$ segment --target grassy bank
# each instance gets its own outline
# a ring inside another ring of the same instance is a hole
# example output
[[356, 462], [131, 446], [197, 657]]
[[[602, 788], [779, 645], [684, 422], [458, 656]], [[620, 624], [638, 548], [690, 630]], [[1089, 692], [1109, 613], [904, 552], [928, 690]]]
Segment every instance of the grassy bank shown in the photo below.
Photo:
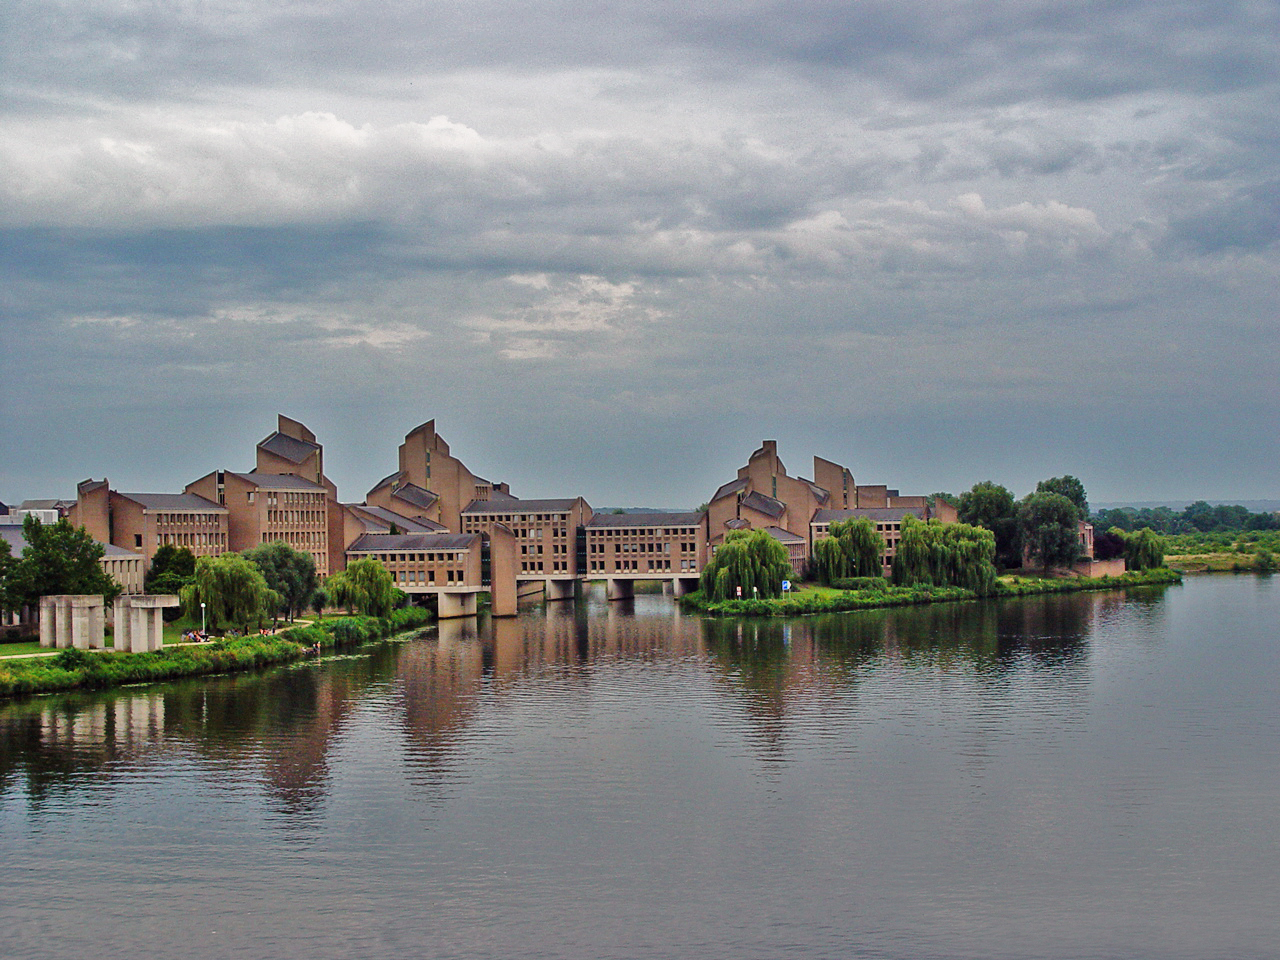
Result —
[[79, 688], [95, 689], [133, 683], [154, 682], [193, 676], [235, 672], [291, 662], [304, 658], [309, 647], [331, 648], [380, 639], [423, 626], [431, 620], [429, 612], [420, 608], [406, 608], [384, 618], [354, 616], [330, 618], [267, 637], [253, 636], [165, 648], [153, 653], [118, 653], [107, 651], [61, 650], [56, 656], [0, 661], [0, 697], [64, 691]]
[[[717, 616], [793, 616], [977, 599], [975, 592], [957, 587], [898, 587], [888, 585], [871, 589], [844, 591], [821, 587], [808, 587], [785, 597], [773, 599], [750, 599], [709, 602], [700, 591], [683, 596], [679, 601], [684, 607]], [[1020, 577], [1004, 578], [998, 581], [995, 598], [1108, 589], [1179, 582], [1182, 575], [1168, 568], [1149, 571], [1127, 573], [1118, 577], [1033, 579]]]

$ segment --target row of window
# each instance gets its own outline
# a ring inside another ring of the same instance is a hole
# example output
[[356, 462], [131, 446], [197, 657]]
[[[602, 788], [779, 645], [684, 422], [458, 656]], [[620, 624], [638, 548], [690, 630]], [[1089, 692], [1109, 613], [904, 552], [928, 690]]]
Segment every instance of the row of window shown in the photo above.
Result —
[[696, 535], [697, 527], [657, 528], [631, 527], [615, 528], [608, 528], [594, 527], [588, 531], [589, 537], [594, 538], [598, 536], [614, 539], [624, 538], [667, 536], [689, 536]]
[[[400, 585], [415, 586], [435, 586], [437, 571], [433, 570], [422, 571], [412, 570], [401, 570], [393, 576]], [[443, 585], [462, 585], [465, 581], [463, 570], [447, 569], [444, 573]]]
[[478, 523], [490, 523], [494, 522], [511, 523], [524, 523], [567, 522], [569, 518], [568, 514], [563, 513], [547, 514], [532, 514], [524, 513], [502, 514], [491, 514], [487, 513], [482, 515], [466, 515], [462, 518], [467, 522]]
[[311, 523], [316, 524], [325, 522], [326, 514], [322, 511], [298, 510], [277, 510], [267, 509], [267, 523]]
[[218, 526], [221, 515], [217, 514], [197, 513], [158, 513], [154, 515], [155, 521], [158, 526], [172, 526], [176, 525], [189, 526]]
[[465, 555], [455, 551], [437, 551], [439, 552], [416, 553], [394, 553], [362, 554], [361, 557], [374, 556], [385, 565], [393, 563], [446, 563], [465, 562]]
[[[167, 544], [177, 547], [187, 547], [196, 550], [202, 547], [207, 547], [211, 546], [225, 549], [227, 545], [227, 533], [157, 533], [156, 538], [156, 546], [162, 546]], [[135, 548], [142, 548], [143, 534], [135, 534]]]

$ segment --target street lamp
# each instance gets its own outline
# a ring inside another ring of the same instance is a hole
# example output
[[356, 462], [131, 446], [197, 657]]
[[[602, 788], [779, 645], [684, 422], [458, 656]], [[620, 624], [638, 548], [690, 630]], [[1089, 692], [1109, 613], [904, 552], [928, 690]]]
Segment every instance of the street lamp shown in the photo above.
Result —
[[200, 605], [202, 614], [202, 631], [201, 629], [202, 638], [205, 633], [205, 613], [206, 603], [201, 601]]

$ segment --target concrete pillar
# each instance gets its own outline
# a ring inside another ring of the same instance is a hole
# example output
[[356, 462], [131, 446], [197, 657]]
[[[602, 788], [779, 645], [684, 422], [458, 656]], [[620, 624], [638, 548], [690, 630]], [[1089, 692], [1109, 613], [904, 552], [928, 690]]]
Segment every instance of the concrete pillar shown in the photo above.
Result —
[[477, 612], [476, 599], [476, 593], [458, 594], [442, 593], [438, 594], [438, 619], [443, 620], [449, 618], [475, 616]]
[[630, 598], [634, 596], [634, 582], [629, 579], [622, 579], [608, 578], [606, 582], [607, 600], [613, 600]]
[[61, 649], [71, 648], [72, 644], [72, 627], [69, 606], [66, 602], [67, 598], [63, 596], [54, 596], [54, 601], [55, 647]]
[[179, 597], [172, 595], [134, 595], [119, 598], [116, 603], [115, 619], [116, 625], [116, 650], [124, 652], [152, 652], [163, 648], [163, 626], [162, 609], [179, 606]]
[[546, 600], [558, 600], [573, 599], [574, 591], [575, 581], [571, 580], [548, 580], [546, 583]]
[[673, 582], [673, 592], [676, 597], [684, 596], [698, 589], [699, 583], [699, 578], [676, 577]]
[[45, 596], [40, 598], [40, 606], [39, 623], [40, 637], [39, 642], [41, 647], [47, 647], [51, 648], [56, 646], [56, 629], [57, 617], [55, 600], [54, 596]]
[[104, 648], [103, 598], [99, 595], [75, 595], [61, 598], [63, 609], [70, 622], [71, 643], [77, 650], [100, 649]]
[[132, 636], [132, 611], [129, 601], [130, 597], [120, 596], [115, 602], [113, 611], [114, 629], [114, 648], [116, 652], [132, 652], [133, 647]]

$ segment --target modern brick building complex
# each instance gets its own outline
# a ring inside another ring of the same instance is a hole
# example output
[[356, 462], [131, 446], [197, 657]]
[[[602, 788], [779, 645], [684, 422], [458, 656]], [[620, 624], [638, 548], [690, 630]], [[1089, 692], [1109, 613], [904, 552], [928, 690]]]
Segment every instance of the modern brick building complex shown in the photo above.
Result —
[[165, 545], [188, 548], [195, 556], [219, 555], [229, 549], [228, 509], [207, 498], [189, 493], [123, 493], [111, 490], [107, 480], [85, 480], [77, 486], [77, 501], [68, 513], [71, 522], [85, 527], [93, 539], [142, 556], [144, 570], [149, 567], [156, 550]]
[[317, 571], [322, 576], [329, 575], [328, 524], [329, 493], [325, 487], [298, 476], [215, 471], [187, 485], [186, 491], [217, 502], [228, 509], [228, 549], [238, 552], [278, 540], [315, 558]]

